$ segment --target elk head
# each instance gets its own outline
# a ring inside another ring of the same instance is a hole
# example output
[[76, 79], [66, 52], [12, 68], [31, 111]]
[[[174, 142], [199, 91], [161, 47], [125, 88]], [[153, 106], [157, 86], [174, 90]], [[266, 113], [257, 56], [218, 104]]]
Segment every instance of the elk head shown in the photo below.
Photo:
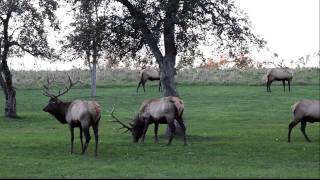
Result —
[[53, 82], [55, 82], [55, 80], [54, 79], [50, 80], [51, 79], [47, 78], [47, 85], [44, 85], [43, 88], [43, 95], [49, 97], [50, 99], [48, 104], [43, 109], [43, 111], [47, 112], [53, 115], [62, 123], [67, 123], [65, 120], [63, 113], [66, 109], [68, 104], [70, 103], [64, 103], [60, 100], [57, 98], [67, 93], [71, 88], [73, 86], [80, 81], [74, 82], [72, 82], [72, 81], [69, 75], [68, 74], [69, 84], [62, 93], [61, 90], [59, 90], [58, 95], [54, 95], [50, 90], [50, 87]]
[[122, 127], [118, 129], [128, 129], [124, 132], [126, 132], [130, 131], [132, 134], [133, 138], [133, 142], [137, 143], [140, 138], [142, 137], [144, 126], [144, 122], [142, 121], [141, 120], [140, 116], [138, 115], [133, 119], [133, 123], [129, 123], [129, 125], [127, 125], [118, 119], [113, 113], [115, 108], [114, 109], [114, 105], [110, 114], [111, 116], [114, 120], [110, 122], [117, 122], [122, 125]]

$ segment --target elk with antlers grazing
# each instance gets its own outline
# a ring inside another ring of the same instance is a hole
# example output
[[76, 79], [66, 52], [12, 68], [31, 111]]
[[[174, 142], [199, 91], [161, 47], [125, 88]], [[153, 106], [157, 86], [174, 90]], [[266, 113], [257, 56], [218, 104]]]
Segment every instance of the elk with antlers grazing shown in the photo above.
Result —
[[159, 124], [168, 124], [171, 131], [170, 137], [169, 138], [168, 145], [170, 145], [172, 140], [175, 133], [175, 129], [174, 120], [176, 120], [182, 128], [184, 137], [184, 145], [186, 145], [186, 135], [185, 133], [186, 129], [182, 117], [184, 109], [184, 104], [182, 100], [177, 97], [168, 96], [170, 97], [165, 97], [158, 99], [152, 99], [144, 101], [140, 107], [138, 115], [134, 118], [133, 122], [128, 125], [122, 122], [113, 114], [114, 110], [114, 106], [111, 112], [111, 117], [113, 117], [114, 121], [119, 123], [125, 128], [132, 133], [133, 139], [134, 142], [138, 142], [140, 138], [142, 143], [144, 142], [145, 137], [149, 124], [154, 123], [155, 142], [158, 142], [158, 138], [157, 133]]
[[284, 90], [285, 92], [285, 81], [288, 81], [289, 91], [290, 93], [290, 86], [293, 76], [293, 72], [288, 68], [272, 68], [274, 69], [270, 69], [267, 73], [267, 92], [271, 92], [271, 88], [270, 88], [273, 81], [282, 81]]
[[[90, 140], [91, 139], [89, 131], [90, 126], [92, 126], [94, 132], [95, 138], [95, 156], [97, 156], [98, 142], [98, 129], [99, 123], [101, 116], [101, 109], [99, 104], [95, 101], [75, 100], [71, 102], [63, 102], [57, 98], [68, 92], [71, 88], [73, 86], [78, 82], [73, 82], [68, 74], [69, 81], [69, 85], [61, 94], [60, 89], [58, 95], [54, 95], [50, 90], [50, 85], [54, 80], [50, 81], [48, 77], [47, 81], [48, 85], [44, 85], [44, 89], [43, 94], [46, 96], [50, 97], [49, 104], [42, 110], [49, 113], [54, 116], [57, 120], [63, 124], [69, 124], [71, 135], [71, 153], [73, 153], [74, 131], [75, 126], [80, 128], [80, 138], [81, 142], [82, 154], [84, 154], [86, 150]], [[86, 141], [83, 147], [82, 133], [84, 133]]]
[[314, 122], [320, 122], [320, 101], [318, 100], [308, 100], [304, 99], [306, 100], [302, 100], [296, 103], [292, 106], [293, 115], [293, 119], [292, 121], [289, 125], [288, 138], [288, 142], [290, 142], [291, 130], [292, 132], [293, 127], [297, 125], [300, 121], [301, 123], [301, 131], [307, 141], [310, 142], [310, 140], [307, 135], [305, 131], [306, 126], [307, 122], [313, 123]]

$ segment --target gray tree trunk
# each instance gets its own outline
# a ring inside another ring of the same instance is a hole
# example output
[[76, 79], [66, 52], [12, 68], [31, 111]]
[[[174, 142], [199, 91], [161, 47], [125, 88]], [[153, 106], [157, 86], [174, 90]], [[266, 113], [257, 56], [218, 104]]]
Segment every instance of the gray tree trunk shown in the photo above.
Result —
[[[5, 97], [5, 117], [14, 118], [18, 117], [17, 116], [16, 109], [16, 92], [13, 86], [12, 85], [12, 79], [11, 74], [7, 66], [2, 64], [1, 63], [0, 70], [0, 85], [4, 93]], [[4, 77], [3, 79], [2, 72], [4, 72]]]
[[[0, 86], [1, 86], [5, 96], [5, 117], [14, 118], [18, 117], [17, 116], [16, 111], [16, 92], [13, 86], [12, 80], [12, 76], [9, 68], [7, 64], [7, 59], [9, 52], [10, 45], [8, 31], [9, 18], [11, 17], [11, 13], [9, 14], [8, 14], [6, 19], [2, 21], [3, 23], [3, 40], [1, 37], [0, 41]], [[4, 48], [2, 52], [1, 48]], [[2, 44], [3, 41], [3, 46]]]
[[96, 61], [93, 61], [92, 67], [91, 70], [91, 97], [95, 97], [96, 95], [96, 65], [97, 65]]
[[5, 115], [6, 117], [15, 118], [17, 117], [16, 110], [16, 91], [13, 89], [12, 89], [8, 91], [8, 97], [6, 98]]
[[[160, 79], [163, 86], [164, 92], [164, 96], [175, 96], [179, 97], [179, 95], [176, 86], [174, 73], [175, 71], [174, 67], [175, 63], [175, 56], [173, 55], [171, 56], [166, 56], [164, 59], [163, 63], [160, 67]], [[176, 131], [175, 135], [182, 136], [183, 134], [183, 132], [181, 127], [175, 120], [175, 125]], [[166, 131], [165, 135], [169, 137], [171, 134], [169, 127], [168, 125]], [[187, 126], [187, 124], [185, 120], [184, 119], [184, 124], [186, 128]]]

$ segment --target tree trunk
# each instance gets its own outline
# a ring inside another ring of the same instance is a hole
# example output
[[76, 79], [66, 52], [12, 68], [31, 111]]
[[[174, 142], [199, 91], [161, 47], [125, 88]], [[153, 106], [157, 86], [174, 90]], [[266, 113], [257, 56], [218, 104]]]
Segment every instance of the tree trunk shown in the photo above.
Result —
[[163, 86], [164, 92], [164, 97], [171, 96], [175, 96], [180, 97], [176, 88], [174, 72], [175, 72], [174, 65], [175, 67], [175, 56], [170, 56], [172, 57], [165, 57], [163, 63], [161, 67], [160, 65], [160, 79]]
[[5, 114], [5, 116], [11, 118], [15, 118], [17, 117], [16, 110], [16, 92], [13, 88], [8, 90], [8, 97], [6, 97]]
[[[178, 90], [177, 92], [175, 81], [175, 75], [174, 77], [175, 69], [175, 56], [173, 55], [171, 56], [167, 56], [165, 57], [162, 65], [160, 65], [160, 78], [164, 91], [164, 97], [171, 96], [175, 96], [179, 97]], [[182, 129], [179, 124], [175, 121], [175, 126], [176, 130], [175, 134], [182, 137], [183, 133]], [[166, 136], [170, 138], [171, 132], [168, 125], [166, 131]], [[186, 121], [184, 119], [184, 124], [186, 128], [187, 126]]]
[[97, 64], [95, 60], [93, 60], [93, 62], [91, 72], [91, 97], [95, 97], [96, 95], [96, 66]]
[[[0, 68], [0, 84], [4, 93], [5, 97], [5, 117], [14, 118], [18, 117], [17, 116], [16, 111], [16, 92], [13, 86], [12, 85], [12, 77], [10, 72], [7, 66], [2, 64], [2, 65]], [[2, 71], [5, 77], [6, 78], [3, 78], [2, 73]]]
[[[9, 20], [11, 16], [11, 13], [8, 13], [6, 19], [2, 21], [3, 23], [3, 40], [1, 37], [0, 41], [0, 61], [1, 59], [0, 66], [0, 84], [4, 93], [5, 97], [5, 117], [14, 118], [18, 117], [17, 116], [16, 111], [16, 92], [12, 82], [12, 77], [11, 73], [7, 64], [7, 60], [9, 52], [10, 44], [8, 32], [8, 28]], [[1, 48], [4, 48], [2, 52]], [[2, 44], [3, 41], [3, 46]]]

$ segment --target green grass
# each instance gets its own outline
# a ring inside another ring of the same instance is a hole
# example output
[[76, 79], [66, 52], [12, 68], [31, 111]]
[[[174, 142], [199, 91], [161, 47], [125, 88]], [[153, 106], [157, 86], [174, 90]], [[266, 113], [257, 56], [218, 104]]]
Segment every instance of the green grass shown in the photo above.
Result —
[[[160, 126], [160, 139], [159, 144], [153, 144], [153, 125], [150, 127], [144, 144], [133, 144], [131, 135], [125, 134], [118, 130], [120, 125], [109, 122], [108, 110], [116, 103], [116, 115], [126, 120], [134, 116], [143, 100], [149, 98], [160, 97], [156, 86], [146, 86], [147, 93], [135, 93], [136, 86], [108, 88], [99, 88], [97, 100], [103, 108], [103, 114], [100, 126], [100, 133], [99, 156], [94, 158], [94, 139], [90, 143], [87, 155], [80, 155], [80, 146], [77, 128], [75, 139], [75, 154], [69, 155], [69, 130], [67, 125], [62, 125], [52, 117], [41, 110], [49, 100], [42, 95], [40, 90], [17, 90], [17, 108], [20, 119], [11, 120], [3, 117], [3, 94], [0, 95], [0, 128], [0, 178], [320, 178], [319, 171], [320, 166], [319, 123], [307, 124], [307, 133], [312, 141], [311, 143], [306, 142], [300, 130], [300, 125], [296, 126], [292, 133], [292, 143], [287, 143], [287, 135], [288, 125], [292, 117], [291, 105], [302, 98], [314, 99], [319, 98], [319, 86], [293, 86], [291, 93], [284, 93], [281, 86], [272, 85], [272, 94], [267, 93], [265, 87], [259, 86], [209, 86], [185, 85], [177, 87], [185, 103], [185, 112], [184, 116], [187, 123], [188, 146], [183, 146], [182, 138], [174, 138], [171, 146], [166, 146], [167, 140], [164, 136], [166, 125]], [[66, 100], [79, 99], [89, 99], [90, 89], [74, 89], [62, 98]]]

